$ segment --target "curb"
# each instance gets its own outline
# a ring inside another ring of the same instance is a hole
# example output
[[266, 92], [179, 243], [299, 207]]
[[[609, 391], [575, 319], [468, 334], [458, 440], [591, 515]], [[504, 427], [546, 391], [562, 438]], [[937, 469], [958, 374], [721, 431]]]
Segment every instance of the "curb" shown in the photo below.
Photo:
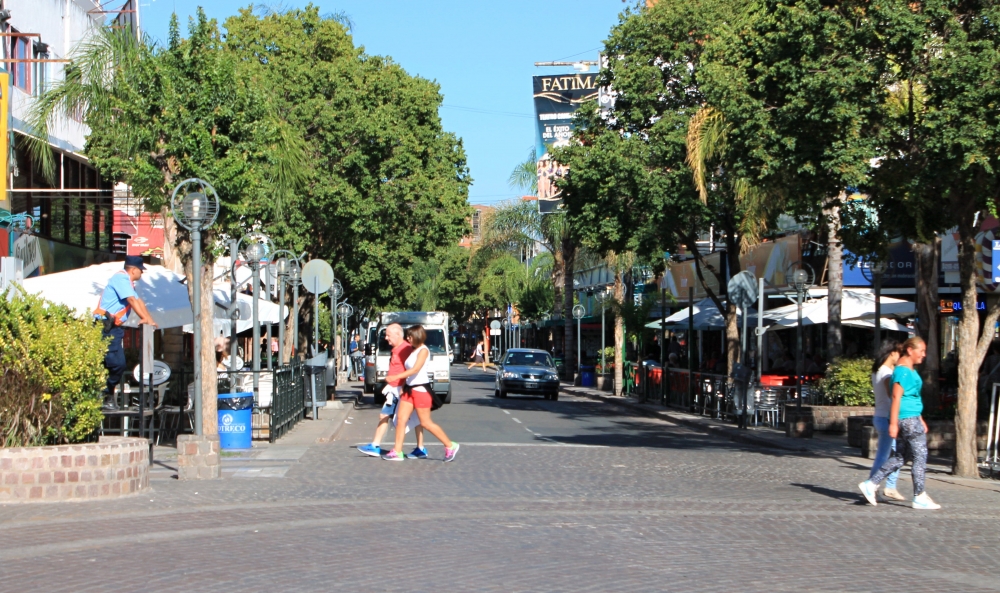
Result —
[[345, 425], [345, 422], [348, 416], [355, 408], [355, 403], [344, 402], [345, 404], [342, 409], [336, 411], [335, 417], [329, 421], [331, 426], [319, 437], [314, 441], [318, 444], [324, 444], [329, 443], [337, 438]]
[[750, 445], [799, 453], [810, 453], [810, 448], [779, 443], [769, 439], [747, 434], [728, 427], [708, 425], [698, 421], [673, 414], [668, 411], [652, 410], [620, 398], [600, 395], [587, 392], [573, 387], [561, 386], [562, 390], [570, 394], [618, 406], [643, 415], [654, 417], [701, 431], [705, 434], [723, 437], [732, 441]]

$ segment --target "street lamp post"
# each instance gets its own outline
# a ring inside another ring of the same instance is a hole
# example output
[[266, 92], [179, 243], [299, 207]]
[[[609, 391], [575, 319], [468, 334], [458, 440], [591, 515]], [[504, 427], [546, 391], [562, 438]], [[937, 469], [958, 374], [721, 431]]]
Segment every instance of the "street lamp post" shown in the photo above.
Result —
[[576, 319], [577, 325], [577, 375], [582, 377], [581, 332], [581, 320], [587, 310], [580, 304], [578, 304], [573, 307], [572, 312], [573, 317]]
[[252, 328], [253, 336], [252, 340], [253, 368], [253, 393], [256, 398], [259, 393], [259, 374], [261, 369], [260, 360], [261, 355], [260, 342], [259, 311], [259, 273], [261, 261], [267, 256], [268, 249], [263, 241], [268, 240], [263, 235], [245, 237], [240, 241], [249, 240], [242, 253], [253, 271], [252, 284]]
[[[341, 352], [344, 353], [347, 349], [347, 344], [345, 341], [348, 323], [348, 319], [353, 313], [353, 307], [345, 301], [338, 308], [341, 318]], [[341, 356], [342, 360], [346, 362], [347, 356]], [[342, 370], [350, 370], [343, 368], [343, 365], [341, 365]]]
[[803, 303], [808, 290], [812, 285], [812, 280], [808, 271], [800, 267], [793, 270], [791, 283], [796, 292], [797, 298], [796, 355], [797, 392], [798, 392], [796, 409], [801, 409], [802, 403], [803, 354], [802, 331], [802, 315]]
[[278, 363], [280, 367], [285, 364], [283, 351], [285, 328], [284, 316], [285, 284], [287, 278], [289, 274], [290, 264], [287, 258], [283, 257], [277, 260], [276, 267], [277, 277], [278, 275], [279, 293], [279, 359]]
[[501, 321], [503, 328], [503, 333], [501, 343], [501, 350], [500, 355], [502, 359], [503, 355], [509, 347], [508, 337], [507, 334], [510, 323], [509, 319], [505, 317]]
[[298, 300], [302, 269], [298, 261], [296, 261], [290, 264], [289, 275], [289, 281], [293, 287], [293, 308], [292, 331], [292, 352], [293, 356], [297, 354], [298, 338], [298, 311], [299, 307]]
[[[202, 266], [201, 251], [201, 231], [212, 226], [218, 217], [219, 209], [219, 198], [213, 187], [204, 180], [192, 178], [180, 182], [173, 191], [171, 198], [171, 211], [177, 223], [190, 231], [192, 236], [193, 308], [194, 389], [195, 433], [198, 437], [203, 435], [202, 386], [201, 341], [201, 285]], [[190, 185], [198, 186], [200, 190], [181, 194], [181, 190]]]
[[[330, 309], [331, 313], [331, 333], [330, 346], [334, 351], [334, 356], [340, 351], [339, 342], [336, 337], [336, 330], [338, 325], [337, 318], [337, 308], [340, 297], [343, 295], [343, 286], [335, 278], [328, 291], [331, 301]], [[336, 367], [339, 371], [342, 368], [338, 359]]]
[[605, 350], [606, 346], [605, 323], [605, 304], [608, 297], [609, 296], [606, 290], [601, 290], [594, 295], [601, 306], [601, 375], [606, 374], [606, 369]]
[[291, 271], [294, 266], [298, 266], [302, 256], [297, 256], [289, 250], [277, 250], [270, 254], [270, 258], [275, 261], [276, 274], [278, 278], [279, 308], [279, 357], [278, 362], [279, 366], [283, 366], [286, 362], [284, 356], [285, 320], [285, 291], [290, 281]]

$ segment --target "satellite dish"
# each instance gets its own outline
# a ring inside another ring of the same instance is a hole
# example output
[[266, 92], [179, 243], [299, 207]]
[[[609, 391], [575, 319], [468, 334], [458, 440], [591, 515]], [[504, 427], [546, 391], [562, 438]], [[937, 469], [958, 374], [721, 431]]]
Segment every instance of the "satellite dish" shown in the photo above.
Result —
[[[146, 375], [152, 374], [152, 386], [158, 386], [168, 381], [171, 375], [170, 367], [164, 362], [159, 360], [154, 360], [153, 365], [152, 373], [147, 372]], [[134, 369], [133, 376], [136, 382], [142, 383], [142, 379], [140, 377], [140, 367], [138, 364]]]
[[333, 283], [334, 277], [333, 269], [329, 263], [321, 259], [312, 259], [303, 266], [301, 274], [301, 285], [308, 291], [314, 294], [319, 294], [328, 291]]

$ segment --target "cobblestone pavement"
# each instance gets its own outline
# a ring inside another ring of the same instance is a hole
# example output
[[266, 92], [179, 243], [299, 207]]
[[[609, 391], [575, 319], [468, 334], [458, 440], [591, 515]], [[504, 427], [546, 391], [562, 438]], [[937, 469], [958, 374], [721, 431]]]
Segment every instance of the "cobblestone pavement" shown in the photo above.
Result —
[[[48, 591], [184, 591], [217, 590], [256, 591], [729, 591], [999, 591], [994, 559], [999, 542], [1000, 496], [995, 490], [932, 482], [930, 494], [945, 506], [940, 512], [919, 512], [898, 504], [862, 505], [854, 486], [867, 475], [867, 460], [754, 448], [593, 401], [566, 395], [558, 402], [516, 398], [493, 399], [490, 375], [457, 368], [454, 403], [435, 413], [435, 419], [463, 446], [455, 463], [441, 463], [442, 447], [431, 442], [431, 460], [390, 463], [360, 455], [352, 446], [370, 439], [377, 413], [374, 408], [354, 410], [338, 437], [329, 444], [269, 449], [271, 472], [201, 483], [179, 482], [158, 471], [148, 494], [112, 502], [0, 506], [0, 592], [43, 588]], [[905, 471], [899, 490], [910, 488]]]

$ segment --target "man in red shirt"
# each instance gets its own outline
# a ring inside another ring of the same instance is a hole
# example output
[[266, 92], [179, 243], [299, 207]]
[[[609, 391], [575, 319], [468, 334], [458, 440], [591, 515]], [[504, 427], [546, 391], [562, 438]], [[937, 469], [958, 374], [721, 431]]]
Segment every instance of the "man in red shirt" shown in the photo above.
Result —
[[[405, 378], [388, 384], [384, 391], [387, 395], [386, 402], [380, 413], [379, 422], [372, 443], [356, 447], [359, 451], [373, 457], [380, 457], [382, 452], [380, 446], [380, 442], [387, 432], [390, 421], [394, 415], [399, 396]], [[397, 375], [405, 371], [405, 362], [414, 349], [405, 341], [403, 329], [399, 324], [394, 323], [387, 326], [385, 336], [386, 340], [392, 348], [387, 376]], [[417, 447], [409, 456], [420, 458], [426, 457], [426, 450], [423, 443], [423, 429], [417, 424], [415, 428], [417, 443]]]

